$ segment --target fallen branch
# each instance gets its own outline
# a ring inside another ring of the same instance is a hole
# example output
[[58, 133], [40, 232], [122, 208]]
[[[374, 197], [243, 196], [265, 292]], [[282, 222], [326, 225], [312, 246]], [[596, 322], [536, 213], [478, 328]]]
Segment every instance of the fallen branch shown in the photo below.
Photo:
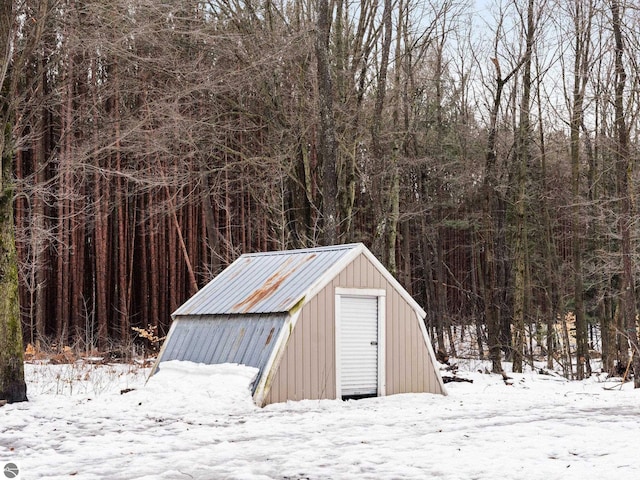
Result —
[[462, 382], [473, 383], [473, 379], [468, 379], [455, 376], [442, 376], [443, 383]]

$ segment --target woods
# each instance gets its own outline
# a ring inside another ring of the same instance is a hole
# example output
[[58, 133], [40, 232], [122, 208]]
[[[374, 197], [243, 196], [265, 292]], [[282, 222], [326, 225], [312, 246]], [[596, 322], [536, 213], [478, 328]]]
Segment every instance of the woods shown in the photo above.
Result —
[[[491, 359], [496, 373], [506, 358], [519, 370], [535, 350], [574, 379], [591, 374], [590, 355], [599, 351], [605, 371], [640, 369], [637, 322], [638, 232], [635, 198], [638, 188], [640, 10], [621, 0], [501, 0], [484, 8], [465, 0], [254, 1], [26, 0], [12, 3], [11, 24], [2, 24], [2, 182], [0, 194], [1, 289], [11, 277], [4, 234], [14, 227], [23, 342], [127, 352], [139, 340], [132, 328], [156, 328], [161, 337], [168, 330], [171, 312], [241, 253], [363, 241], [428, 312], [428, 327], [438, 350], [453, 354], [453, 336], [471, 332], [472, 348]], [[1, 329], [12, 323], [2, 310]]]

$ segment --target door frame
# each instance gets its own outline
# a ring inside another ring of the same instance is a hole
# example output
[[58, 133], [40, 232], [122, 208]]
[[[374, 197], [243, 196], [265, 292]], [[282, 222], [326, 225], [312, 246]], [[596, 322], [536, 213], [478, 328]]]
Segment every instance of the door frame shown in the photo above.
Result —
[[386, 374], [385, 367], [386, 363], [385, 348], [386, 337], [385, 332], [386, 321], [385, 317], [386, 307], [386, 290], [382, 289], [360, 288], [350, 288], [336, 287], [334, 295], [335, 313], [335, 363], [336, 399], [342, 399], [341, 374], [341, 360], [340, 356], [341, 350], [341, 297], [345, 296], [354, 297], [365, 297], [377, 299], [377, 309], [378, 313], [377, 318], [378, 335], [377, 364], [377, 396], [382, 396], [386, 395]]

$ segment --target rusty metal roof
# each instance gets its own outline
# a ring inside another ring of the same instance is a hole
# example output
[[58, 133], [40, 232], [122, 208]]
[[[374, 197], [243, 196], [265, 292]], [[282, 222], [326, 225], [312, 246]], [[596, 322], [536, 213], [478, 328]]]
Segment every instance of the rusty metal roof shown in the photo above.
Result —
[[288, 312], [301, 302], [308, 291], [333, 269], [335, 265], [352, 258], [365, 247], [360, 243], [296, 250], [245, 254], [240, 257], [173, 313], [173, 316], [192, 315], [207, 315]]

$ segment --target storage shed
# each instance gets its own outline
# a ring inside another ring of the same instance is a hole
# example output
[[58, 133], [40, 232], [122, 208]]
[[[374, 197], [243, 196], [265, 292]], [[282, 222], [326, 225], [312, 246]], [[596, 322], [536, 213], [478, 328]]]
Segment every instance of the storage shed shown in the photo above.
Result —
[[349, 398], [415, 392], [446, 393], [423, 320], [427, 314], [365, 246], [359, 243], [297, 250], [246, 254], [241, 256], [172, 314], [173, 322], [160, 353], [154, 370], [168, 360], [184, 360], [207, 364], [236, 363], [256, 367], [259, 372], [252, 386], [254, 400], [259, 406], [288, 400]]

